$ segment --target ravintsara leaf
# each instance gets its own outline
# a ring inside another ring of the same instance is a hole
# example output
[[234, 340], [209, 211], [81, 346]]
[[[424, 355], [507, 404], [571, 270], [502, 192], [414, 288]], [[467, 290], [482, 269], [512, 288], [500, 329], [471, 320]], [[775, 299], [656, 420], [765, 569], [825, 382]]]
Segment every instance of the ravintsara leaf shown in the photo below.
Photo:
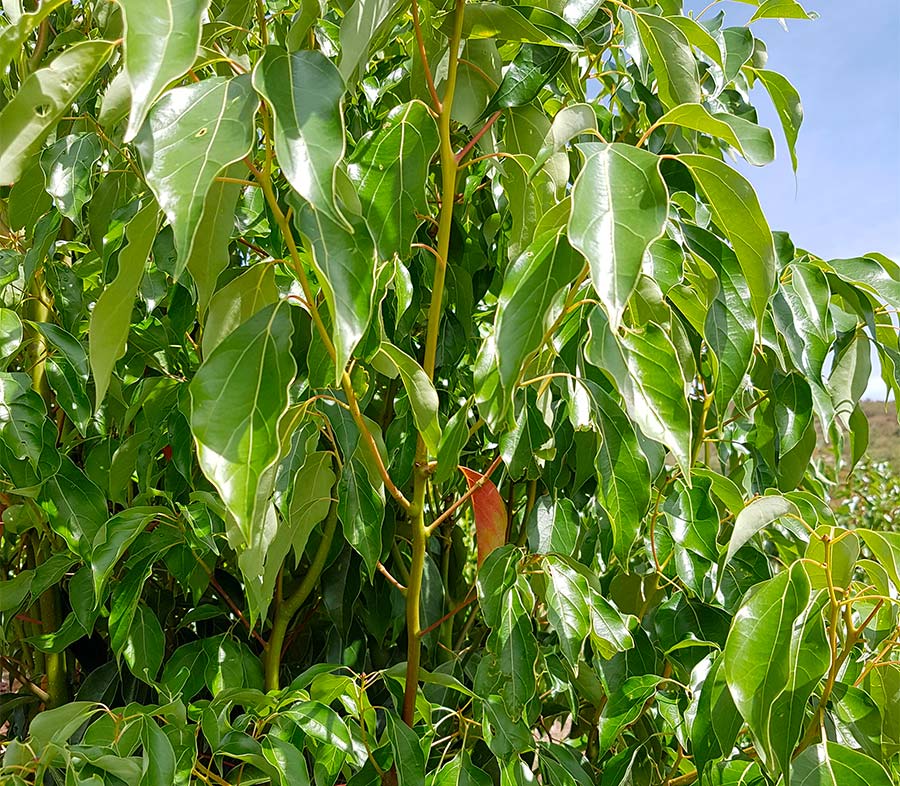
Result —
[[349, 83], [356, 81], [359, 69], [365, 70], [371, 50], [394, 25], [398, 6], [398, 0], [355, 0], [349, 7], [341, 22], [339, 37], [341, 52], [338, 65], [342, 78]]
[[791, 764], [791, 772], [790, 783], [794, 786], [891, 786], [891, 777], [881, 764], [860, 751], [830, 741], [812, 746], [803, 751]]
[[293, 479], [289, 502], [285, 517], [291, 532], [291, 543], [296, 563], [300, 564], [309, 536], [315, 527], [325, 519], [332, 501], [332, 491], [335, 481], [335, 474], [332, 468], [332, 454], [323, 452], [314, 452], [307, 457], [305, 462], [297, 471]]
[[90, 565], [93, 581], [95, 603], [102, 601], [105, 585], [118, 561], [133, 542], [146, 528], [161, 509], [157, 508], [139, 506], [121, 511], [104, 524], [93, 537], [90, 561]]
[[814, 18], [795, 0], [764, 0], [759, 6], [750, 19], [748, 24], [763, 18], [776, 18], [809, 19]]
[[756, 749], [770, 774], [775, 778], [784, 773], [786, 786], [792, 751], [803, 731], [807, 700], [830, 664], [830, 653], [821, 612], [824, 597], [821, 592], [814, 596], [802, 563], [794, 562], [790, 568], [754, 588], [747, 596], [734, 618], [724, 651], [723, 662], [725, 676], [733, 698], [753, 737]]
[[770, 95], [780, 120], [789, 151], [793, 168], [796, 173], [797, 167], [796, 144], [799, 131], [803, 118], [803, 110], [798, 92], [786, 77], [777, 72], [766, 70], [753, 70], [753, 74], [760, 80]]
[[770, 495], [757, 498], [752, 501], [742, 510], [736, 516], [732, 533], [725, 555], [725, 563], [729, 562], [736, 552], [758, 532], [775, 522], [779, 518], [787, 514], [800, 515], [796, 505], [786, 498], [780, 495]]
[[670, 108], [687, 103], [698, 103], [701, 99], [698, 67], [689, 42], [682, 31], [668, 20], [649, 12], [631, 12], [634, 16], [639, 33], [652, 65], [663, 104]]
[[18, 91], [0, 112], [0, 185], [10, 185], [17, 181], [46, 136], [64, 114], [74, 99], [85, 87], [109, 57], [114, 47], [114, 43], [100, 40], [89, 40], [75, 44], [58, 55], [46, 66], [25, 77]]
[[278, 47], [269, 46], [253, 71], [253, 86], [272, 108], [276, 155], [285, 177], [298, 194], [320, 211], [328, 213], [332, 217], [339, 217], [334, 190], [335, 169], [344, 152], [344, 130], [341, 102], [344, 91], [343, 81], [336, 67], [319, 51], [301, 50], [289, 54]]
[[584, 254], [590, 264], [592, 284], [607, 312], [613, 331], [618, 329], [624, 309], [637, 282], [643, 257], [649, 245], [663, 234], [668, 212], [668, 192], [659, 171], [659, 157], [630, 145], [615, 143], [608, 145], [587, 145], [583, 147], [588, 157], [575, 182], [572, 192], [572, 210], [568, 225], [568, 237], [572, 245]]
[[496, 313], [495, 330], [501, 384], [508, 399], [512, 397], [514, 387], [522, 371], [522, 365], [530, 353], [538, 349], [546, 328], [545, 321], [548, 312], [559, 292], [575, 278], [583, 265], [581, 257], [574, 251], [560, 228], [537, 237], [513, 263], [507, 271], [500, 294]]
[[728, 755], [732, 749], [743, 722], [727, 687], [722, 666], [722, 655], [706, 657], [692, 672], [691, 684], [694, 694], [694, 699], [688, 713], [692, 751], [698, 772], [702, 772], [707, 763]]
[[428, 210], [425, 188], [429, 173], [429, 165], [438, 147], [439, 139], [436, 124], [427, 106], [420, 101], [412, 101], [394, 108], [382, 122], [377, 131], [370, 132], [359, 141], [348, 164], [347, 173], [357, 189], [363, 209], [363, 216], [375, 241], [379, 259], [384, 260], [398, 254], [402, 257], [408, 257], [413, 236], [421, 221], [417, 216], [427, 214]]
[[124, 67], [131, 93], [131, 108], [124, 140], [129, 142], [137, 135], [153, 104], [169, 84], [185, 74], [193, 65], [199, 49], [201, 28], [209, 0], [120, 0], [125, 25], [124, 46]]
[[259, 103], [247, 74], [232, 78], [214, 77], [167, 91], [153, 108], [135, 140], [144, 169], [147, 182], [172, 226], [178, 258], [176, 274], [183, 269], [191, 255], [210, 187], [225, 167], [243, 158], [249, 153], [255, 137], [253, 119]]
[[550, 130], [537, 154], [529, 174], [533, 175], [551, 156], [563, 150], [567, 143], [579, 135], [588, 132], [597, 130], [597, 117], [594, 109], [590, 104], [579, 103], [566, 106], [559, 110], [553, 118]]
[[384, 516], [385, 504], [383, 488], [374, 486], [365, 466], [359, 457], [354, 455], [349, 461], [345, 461], [337, 489], [337, 514], [342, 524], [344, 535], [353, 548], [362, 556], [369, 577], [373, 577], [377, 562], [381, 559], [382, 544], [382, 525]]
[[92, 169], [102, 155], [102, 147], [99, 136], [95, 133], [69, 134], [41, 152], [40, 164], [46, 178], [46, 189], [53, 199], [56, 206], [62, 214], [80, 226], [82, 206], [90, 199], [92, 191]]
[[101, 490], [67, 457], [63, 457], [58, 471], [42, 488], [42, 506], [47, 512], [51, 528], [64, 540], [70, 551], [89, 561], [92, 544], [97, 532], [108, 519], [107, 502]]
[[[0, 363], [6, 359], [10, 358], [20, 347], [24, 334], [22, 322], [17, 313], [13, 309], [0, 308]], [[0, 364], [0, 371], [4, 367]]]
[[124, 355], [128, 337], [134, 299], [144, 273], [144, 268], [154, 241], [159, 221], [159, 212], [156, 204], [151, 201], [138, 212], [126, 228], [127, 244], [118, 257], [118, 273], [114, 281], [105, 288], [91, 313], [89, 331], [89, 357], [96, 390], [95, 402], [98, 408], [104, 399], [115, 362]]
[[632, 330], [618, 337], [612, 332], [601, 310], [595, 308], [590, 317], [590, 337], [585, 349], [585, 358], [606, 372], [615, 383], [626, 404], [626, 411], [647, 437], [665, 445], [671, 450], [686, 476], [691, 462], [691, 414], [687, 399], [688, 384], [678, 359], [674, 344], [668, 334], [658, 325], [649, 322], [640, 330]]
[[701, 104], [683, 104], [672, 109], [656, 121], [656, 125], [676, 125], [716, 137], [726, 142], [741, 153], [750, 164], [760, 166], [773, 162], [775, 155], [774, 143], [770, 130], [743, 118], [725, 112], [711, 113]]
[[[27, 39], [49, 14], [64, 4], [68, 0], [44, 0], [32, 11], [21, 13], [18, 19], [10, 18], [12, 23], [0, 30], [0, 73], [5, 73], [10, 62], [16, 55], [22, 52]], [[4, 6], [4, 11], [11, 17], [10, 6]]]
[[165, 636], [158, 618], [153, 610], [139, 603], [123, 649], [122, 654], [131, 672], [138, 678], [151, 683], [155, 680], [165, 653]]
[[198, 457], [202, 471], [216, 487], [244, 537], [249, 542], [252, 524], [260, 514], [257, 492], [261, 477], [276, 461], [281, 451], [278, 425], [288, 406], [288, 387], [294, 377], [295, 365], [289, 346], [293, 329], [287, 303], [279, 302], [262, 310], [223, 340], [200, 367], [190, 385], [190, 426], [197, 445]]
[[759, 205], [758, 199], [750, 183], [727, 164], [705, 155], [687, 154], [678, 157], [688, 168], [707, 199], [715, 222], [730, 241], [739, 262], [750, 291], [752, 307], [759, 325], [775, 285], [776, 267], [775, 249], [771, 231]]
[[211, 299], [204, 326], [201, 345], [203, 357], [208, 357], [222, 341], [235, 329], [264, 307], [273, 303], [278, 299], [278, 292], [274, 278], [274, 266], [266, 263], [255, 263], [216, 292]]
[[387, 723], [387, 734], [393, 754], [397, 775], [398, 786], [425, 786], [425, 757], [418, 735], [393, 712], [389, 711], [386, 713]]
[[438, 449], [441, 439], [441, 429], [438, 418], [439, 399], [433, 384], [417, 361], [389, 342], [383, 342], [379, 351], [387, 357], [399, 374], [407, 393], [416, 426], [431, 455], [437, 455]]
[[546, 84], [552, 80], [568, 61], [570, 56], [567, 50], [554, 46], [531, 44], [524, 44], [520, 49], [506, 71], [497, 90], [490, 100], [483, 114], [489, 114], [499, 109], [522, 106], [532, 101]]

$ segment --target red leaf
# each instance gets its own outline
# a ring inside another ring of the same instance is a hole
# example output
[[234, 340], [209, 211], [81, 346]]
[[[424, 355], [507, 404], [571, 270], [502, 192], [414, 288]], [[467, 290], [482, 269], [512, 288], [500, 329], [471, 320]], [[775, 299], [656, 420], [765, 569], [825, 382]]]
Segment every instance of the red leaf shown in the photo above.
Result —
[[[507, 517], [506, 506], [496, 486], [489, 480], [484, 480], [472, 494], [470, 499], [473, 507], [476, 527], [477, 563], [479, 568], [490, 552], [506, 543]], [[481, 473], [464, 467], [459, 467], [466, 478], [470, 490], [485, 478]]]

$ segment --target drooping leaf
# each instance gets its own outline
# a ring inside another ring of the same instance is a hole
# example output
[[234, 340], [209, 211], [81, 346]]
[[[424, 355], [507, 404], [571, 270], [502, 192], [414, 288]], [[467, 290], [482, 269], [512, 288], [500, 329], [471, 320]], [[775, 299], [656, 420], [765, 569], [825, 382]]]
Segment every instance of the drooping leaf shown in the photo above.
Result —
[[369, 578], [373, 575], [382, 551], [382, 524], [384, 516], [385, 502], [383, 488], [372, 480], [364, 464], [359, 457], [355, 456], [344, 463], [337, 489], [337, 514], [342, 524], [344, 535], [353, 548], [362, 556]]
[[21, 345], [24, 333], [21, 320], [15, 311], [11, 309], [3, 308], [0, 311], [0, 363], [9, 358], [16, 352]]
[[290, 350], [292, 326], [287, 304], [279, 302], [262, 310], [226, 337], [199, 368], [190, 385], [190, 427], [196, 443], [201, 469], [217, 489], [245, 540], [249, 541], [252, 525], [262, 514], [257, 492], [261, 476], [276, 462], [281, 450], [278, 425], [288, 406], [288, 387], [294, 376], [295, 366]]
[[341, 107], [344, 85], [336, 67], [319, 51], [301, 50], [289, 54], [277, 47], [269, 46], [253, 71], [253, 85], [272, 108], [276, 155], [287, 180], [296, 191], [317, 210], [332, 217], [339, 216], [334, 191], [335, 169], [344, 152], [344, 128]]
[[732, 696], [754, 739], [756, 748], [768, 771], [775, 777], [783, 773], [787, 784], [791, 755], [804, 727], [806, 702], [828, 667], [830, 658], [821, 611], [821, 594], [813, 595], [802, 564], [798, 562], [773, 578], [759, 585], [748, 596], [734, 618], [723, 655], [724, 672]]
[[193, 65], [199, 49], [202, 20], [210, 0], [120, 0], [125, 27], [124, 46], [124, 69], [131, 92], [130, 111], [124, 138], [126, 142], [135, 138], [142, 126], [152, 106], [167, 86], [185, 74]]
[[797, 167], [796, 144], [800, 127], [803, 120], [803, 110], [798, 92], [787, 78], [777, 72], [762, 69], [753, 70], [753, 74], [760, 80], [770, 96], [780, 120], [790, 155], [793, 168], [796, 173]]
[[118, 257], [119, 270], [115, 280], [101, 294], [91, 314], [89, 332], [89, 357], [96, 390], [95, 401], [98, 408], [105, 396], [116, 361], [124, 355], [128, 338], [134, 299], [144, 273], [144, 268], [155, 238], [159, 220], [159, 212], [156, 204], [151, 201], [136, 214], [126, 229], [127, 244]]
[[597, 130], [597, 118], [594, 108], [588, 104], [579, 103], [566, 106], [560, 109], [553, 118], [549, 133], [545, 138], [536, 156], [530, 174], [534, 174], [553, 155], [562, 151], [568, 142], [582, 134]]
[[779, 518], [788, 514], [799, 515], [797, 508], [790, 500], [780, 495], [773, 495], [760, 497], [752, 501], [737, 514], [732, 532], [725, 555], [725, 563], [729, 562], [738, 550], [758, 532], [775, 522]]
[[774, 288], [776, 271], [775, 250], [771, 232], [759, 205], [758, 199], [751, 185], [733, 169], [720, 161], [704, 155], [689, 154], [678, 157], [687, 166], [699, 187], [707, 197], [712, 215], [716, 223], [730, 241], [739, 262], [750, 291], [752, 308], [759, 324]]
[[333, 500], [332, 495], [335, 479], [335, 474], [331, 466], [333, 457], [328, 453], [316, 452], [308, 456], [302, 467], [295, 474], [286, 518], [291, 530], [291, 543], [297, 563], [301, 560], [309, 536], [315, 526], [323, 521]]
[[476, 543], [478, 551], [478, 565], [480, 566], [491, 552], [506, 543], [507, 513], [505, 504], [496, 487], [491, 480], [487, 479], [480, 473], [465, 467], [460, 467], [470, 489], [480, 484], [470, 497], [474, 513], [476, 526]]
[[386, 260], [397, 254], [402, 258], [409, 255], [413, 235], [421, 222], [418, 216], [427, 214], [429, 210], [425, 192], [430, 162], [438, 148], [437, 126], [427, 106], [419, 101], [411, 101], [392, 110], [377, 130], [369, 133], [359, 141], [348, 163], [348, 174], [358, 192], [363, 208], [363, 215], [374, 239], [379, 259]]
[[278, 293], [274, 277], [274, 266], [264, 263], [256, 263], [230, 281], [212, 296], [206, 316], [201, 344], [203, 356], [208, 358], [219, 344], [234, 330], [266, 306], [276, 302]]
[[500, 84], [483, 113], [489, 114], [500, 109], [521, 106], [530, 103], [545, 85], [552, 80], [569, 60], [569, 55], [566, 50], [555, 46], [531, 44], [526, 43], [520, 49], [506, 71]]
[[90, 562], [90, 566], [93, 579], [94, 596], [98, 601], [102, 598], [106, 583], [119, 560], [128, 548], [161, 510], [156, 508], [143, 506], [124, 510], [115, 515], [98, 530], [93, 539]]
[[157, 616], [149, 607], [139, 603], [122, 652], [127, 665], [135, 676], [147, 682], [155, 681], [165, 654], [165, 636]]
[[791, 764], [790, 783], [794, 786], [890, 786], [891, 777], [880, 763], [861, 752], [834, 742], [827, 742], [811, 746], [802, 752]]
[[430, 453], [437, 456], [441, 438], [441, 429], [438, 417], [439, 400], [433, 384], [423, 369], [414, 359], [392, 344], [385, 342], [381, 344], [380, 351], [397, 370], [409, 398], [415, 424]]
[[688, 40], [679, 28], [663, 17], [646, 12], [632, 12], [642, 41], [645, 47], [656, 78], [660, 97], [664, 105], [671, 108], [681, 104], [698, 103], [700, 99], [700, 84], [698, 68]]
[[593, 286], [606, 310], [613, 330], [617, 330], [625, 307], [638, 279], [642, 259], [649, 245], [663, 234], [668, 211], [668, 193], [659, 171], [659, 157], [629, 145], [615, 143], [610, 145], [589, 147], [590, 154], [572, 189], [572, 210], [568, 225], [568, 237], [572, 245], [584, 254], [590, 264]]
[[66, 112], [70, 105], [108, 59], [114, 47], [114, 43], [100, 40], [90, 40], [77, 43], [64, 51], [47, 65], [28, 75], [13, 98], [0, 110], [0, 185], [11, 185], [17, 181], [46, 136]]
[[253, 119], [259, 102], [247, 74], [232, 78], [213, 77], [188, 85], [171, 89], [156, 103], [135, 139], [148, 184], [172, 226], [178, 258], [176, 273], [182, 271], [190, 258], [204, 211], [207, 195], [216, 177], [229, 165], [243, 158], [250, 152], [254, 140]]
[[389, 711], [386, 715], [387, 721], [387, 734], [393, 754], [398, 780], [398, 786], [425, 786], [425, 756], [422, 750], [420, 740], [413, 730], [408, 726], [394, 713]]

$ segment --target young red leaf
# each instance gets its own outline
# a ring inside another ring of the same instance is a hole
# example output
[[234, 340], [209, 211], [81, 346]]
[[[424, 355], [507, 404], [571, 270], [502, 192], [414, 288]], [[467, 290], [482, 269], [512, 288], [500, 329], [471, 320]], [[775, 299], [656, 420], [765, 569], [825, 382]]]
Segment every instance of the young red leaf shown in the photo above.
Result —
[[471, 496], [476, 525], [477, 563], [479, 568], [490, 552], [506, 543], [507, 513], [505, 504], [496, 486], [477, 471], [464, 467], [459, 467], [466, 478], [470, 490], [480, 483]]

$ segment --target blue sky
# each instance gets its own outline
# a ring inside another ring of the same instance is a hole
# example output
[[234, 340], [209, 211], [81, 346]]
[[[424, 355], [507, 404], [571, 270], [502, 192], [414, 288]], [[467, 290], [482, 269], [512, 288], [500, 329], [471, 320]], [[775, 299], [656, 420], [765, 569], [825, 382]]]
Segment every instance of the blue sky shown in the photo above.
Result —
[[[765, 94], [753, 94], [761, 122], [774, 130], [778, 154], [775, 163], [761, 169], [737, 164], [755, 186], [772, 229], [789, 231], [795, 244], [827, 259], [847, 257], [878, 250], [900, 261], [900, 0], [858, 0], [852, 2], [804, 2], [806, 9], [820, 14], [816, 21], [787, 20], [787, 31], [775, 20], [762, 20], [753, 24], [754, 33], [766, 42], [769, 54], [768, 67], [787, 75], [801, 95], [805, 115], [797, 146], [799, 165], [795, 179], [778, 121]], [[755, 8], [740, 2], [721, 2], [706, 14], [725, 10], [727, 25], [745, 24]], [[884, 384], [877, 378], [870, 386], [866, 397], [884, 398]], [[685, 9], [697, 11], [708, 3], [687, 0]]]

